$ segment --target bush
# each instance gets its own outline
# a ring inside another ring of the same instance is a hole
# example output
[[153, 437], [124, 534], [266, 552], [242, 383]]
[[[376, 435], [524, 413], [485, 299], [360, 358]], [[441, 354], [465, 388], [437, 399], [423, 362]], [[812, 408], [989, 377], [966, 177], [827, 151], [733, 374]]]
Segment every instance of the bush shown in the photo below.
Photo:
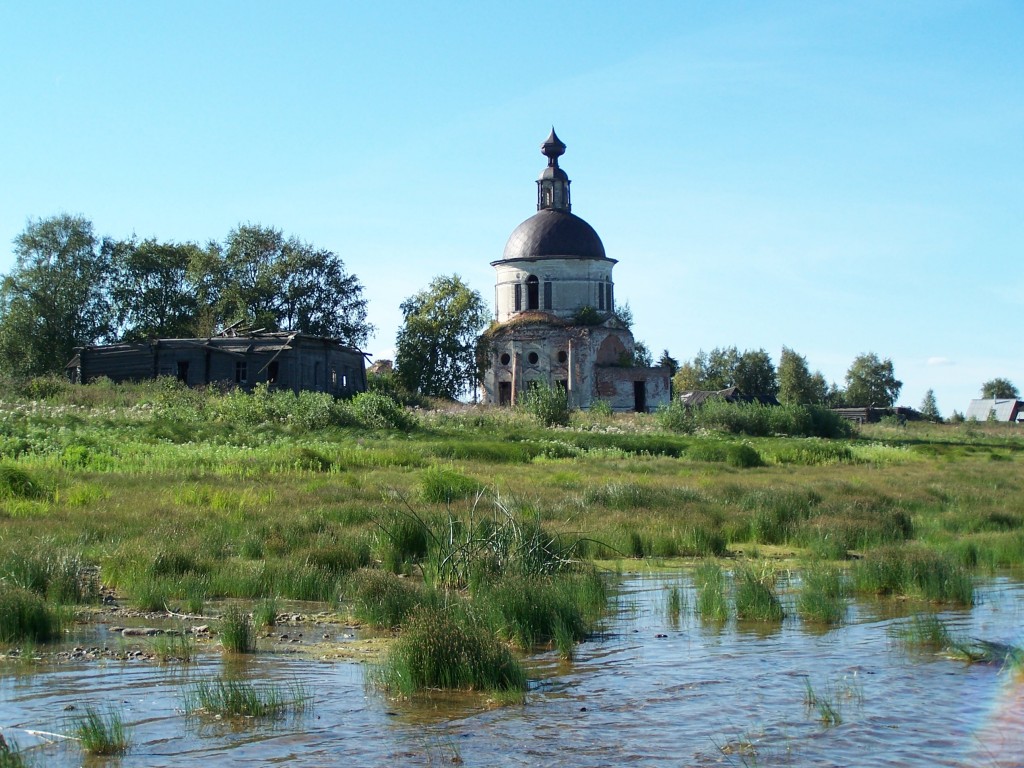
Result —
[[0, 499], [7, 498], [40, 499], [48, 497], [49, 490], [46, 484], [25, 470], [11, 463], [3, 462], [0, 465]]
[[394, 429], [406, 431], [412, 428], [414, 422], [401, 405], [390, 397], [375, 392], [367, 391], [356, 395], [350, 402], [351, 411], [362, 426], [369, 429]]
[[521, 402], [521, 408], [538, 419], [544, 426], [568, 426], [570, 419], [571, 411], [566, 390], [558, 386], [553, 387], [543, 385], [530, 387], [523, 396]]

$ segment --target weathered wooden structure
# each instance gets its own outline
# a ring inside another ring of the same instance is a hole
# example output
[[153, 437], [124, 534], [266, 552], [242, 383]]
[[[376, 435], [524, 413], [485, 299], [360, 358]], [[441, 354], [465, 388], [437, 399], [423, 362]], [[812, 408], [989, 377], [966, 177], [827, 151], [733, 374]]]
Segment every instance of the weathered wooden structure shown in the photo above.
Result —
[[78, 348], [66, 368], [71, 381], [82, 383], [105, 377], [117, 382], [146, 380], [162, 376], [174, 377], [190, 386], [221, 384], [247, 389], [263, 382], [273, 388], [289, 389], [296, 393], [303, 391], [327, 392], [336, 396], [352, 395], [366, 390], [365, 357], [360, 350], [343, 345], [338, 340], [298, 333], [257, 333], [215, 336], [210, 338], [168, 339]]

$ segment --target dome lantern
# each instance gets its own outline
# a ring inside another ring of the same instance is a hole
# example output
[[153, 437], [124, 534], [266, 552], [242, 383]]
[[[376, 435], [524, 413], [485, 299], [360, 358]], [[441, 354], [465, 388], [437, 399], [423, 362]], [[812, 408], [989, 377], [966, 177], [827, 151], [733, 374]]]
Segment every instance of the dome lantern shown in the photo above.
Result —
[[548, 165], [541, 173], [537, 181], [538, 193], [537, 210], [556, 210], [570, 212], [571, 208], [569, 187], [570, 181], [567, 175], [558, 165], [558, 158], [565, 153], [566, 146], [557, 136], [552, 126], [551, 134], [541, 145], [541, 151], [548, 159]]

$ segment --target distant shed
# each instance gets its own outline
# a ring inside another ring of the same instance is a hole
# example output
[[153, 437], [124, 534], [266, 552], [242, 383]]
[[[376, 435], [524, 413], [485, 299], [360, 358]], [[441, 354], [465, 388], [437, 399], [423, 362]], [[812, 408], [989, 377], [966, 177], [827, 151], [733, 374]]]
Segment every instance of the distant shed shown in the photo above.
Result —
[[366, 390], [365, 356], [360, 350], [346, 346], [334, 339], [297, 333], [275, 333], [262, 332], [243, 335], [226, 335], [207, 338], [170, 339], [77, 348], [66, 369], [72, 382], [84, 383], [103, 377], [119, 382], [153, 379], [159, 376], [174, 377], [191, 387], [220, 383], [247, 389], [264, 382], [273, 388], [290, 389], [297, 394], [301, 391], [325, 392], [338, 396], [352, 395]]
[[978, 399], [972, 400], [964, 417], [969, 420], [974, 419], [980, 421], [992, 420], [1000, 422], [1024, 422], [1024, 402], [1015, 398], [992, 398], [988, 399]]

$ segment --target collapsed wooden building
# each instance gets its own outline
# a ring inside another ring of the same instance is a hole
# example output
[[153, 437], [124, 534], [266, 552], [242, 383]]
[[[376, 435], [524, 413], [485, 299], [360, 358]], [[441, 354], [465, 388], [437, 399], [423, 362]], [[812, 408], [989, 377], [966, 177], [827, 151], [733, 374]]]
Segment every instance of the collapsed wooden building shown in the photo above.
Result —
[[189, 386], [222, 385], [251, 389], [258, 384], [267, 384], [272, 388], [289, 389], [297, 394], [301, 391], [326, 392], [336, 396], [349, 396], [366, 390], [365, 354], [334, 339], [292, 332], [255, 332], [235, 335], [228, 333], [207, 338], [166, 339], [77, 348], [66, 369], [72, 382], [85, 383], [104, 377], [116, 382], [137, 381], [166, 376], [175, 378]]

